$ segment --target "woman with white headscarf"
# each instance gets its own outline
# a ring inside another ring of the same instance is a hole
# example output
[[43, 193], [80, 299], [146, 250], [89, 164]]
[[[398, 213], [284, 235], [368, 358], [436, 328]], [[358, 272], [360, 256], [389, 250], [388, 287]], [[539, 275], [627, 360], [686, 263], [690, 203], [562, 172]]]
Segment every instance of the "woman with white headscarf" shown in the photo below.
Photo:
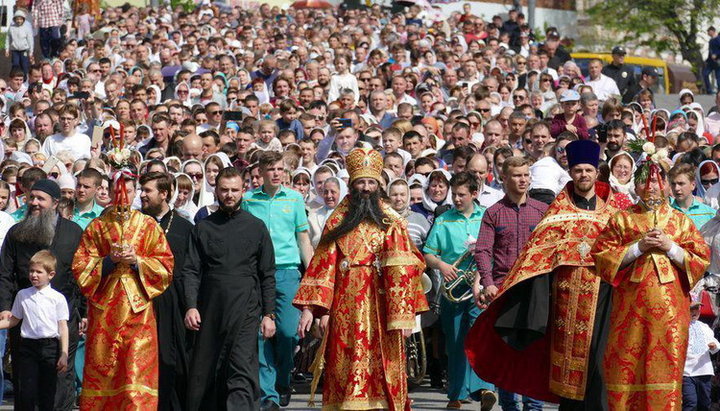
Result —
[[199, 221], [207, 217], [218, 209], [218, 204], [215, 195], [215, 179], [218, 174], [223, 168], [230, 167], [232, 164], [228, 156], [223, 152], [219, 152], [209, 156], [205, 161], [203, 168], [203, 180], [202, 189], [198, 201], [198, 210], [195, 216], [195, 222]]
[[[705, 160], [700, 163], [696, 170], [696, 189], [695, 194], [697, 197], [704, 198], [706, 197], [706, 192], [710, 194], [712, 187], [717, 185], [720, 180], [720, 168], [714, 160]], [[717, 210], [717, 198], [715, 198], [715, 205], [706, 202], [706, 204], [710, 205]], [[717, 191], [716, 193], [715, 197], [717, 197]]]
[[190, 95], [190, 91], [191, 87], [188, 83], [183, 81], [178, 84], [175, 89], [174, 94], [174, 98], [180, 101], [182, 105], [188, 107], [192, 107], [192, 100]]
[[175, 188], [170, 201], [170, 207], [183, 217], [189, 221], [194, 223], [194, 218], [198, 210], [198, 208], [193, 199], [195, 192], [192, 179], [186, 173], [175, 173]]
[[337, 206], [348, 193], [348, 188], [346, 183], [341, 179], [337, 177], [329, 177], [323, 182], [322, 197], [324, 205], [318, 209], [311, 211], [308, 216], [310, 238], [314, 249], [318, 244], [327, 219]]
[[147, 104], [150, 106], [155, 106], [160, 104], [162, 99], [162, 92], [158, 86], [153, 84], [147, 88]]
[[452, 194], [450, 186], [451, 175], [447, 170], [441, 169], [435, 169], [429, 175], [423, 186], [423, 203], [411, 205], [411, 210], [419, 213], [425, 217], [430, 224], [432, 224], [436, 216], [450, 208], [452, 205]]
[[403, 179], [397, 178], [389, 182], [387, 190], [390, 206], [402, 217], [406, 220], [408, 224], [407, 228], [411, 239], [418, 249], [422, 249], [431, 226], [427, 219], [421, 214], [410, 209], [410, 188], [407, 181]]
[[636, 168], [635, 160], [626, 151], [620, 151], [607, 162], [610, 169], [609, 184], [614, 191], [627, 195], [633, 203], [637, 203], [638, 198], [635, 192], [634, 178], [633, 178]]

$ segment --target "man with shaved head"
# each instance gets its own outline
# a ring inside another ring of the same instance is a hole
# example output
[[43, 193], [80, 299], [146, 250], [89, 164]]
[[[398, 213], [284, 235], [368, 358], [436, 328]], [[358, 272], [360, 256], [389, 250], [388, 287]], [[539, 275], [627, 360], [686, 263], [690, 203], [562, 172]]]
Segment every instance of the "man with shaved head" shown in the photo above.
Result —
[[203, 149], [203, 142], [200, 136], [196, 134], [190, 134], [183, 139], [181, 150], [182, 154], [182, 160], [185, 161], [192, 159], [203, 161], [205, 153]]
[[475, 175], [479, 182], [479, 187], [477, 200], [481, 206], [488, 208], [503, 198], [504, 193], [501, 191], [491, 187], [487, 184], [488, 168], [488, 164], [485, 156], [481, 153], [475, 153], [470, 159], [466, 167], [467, 171]]

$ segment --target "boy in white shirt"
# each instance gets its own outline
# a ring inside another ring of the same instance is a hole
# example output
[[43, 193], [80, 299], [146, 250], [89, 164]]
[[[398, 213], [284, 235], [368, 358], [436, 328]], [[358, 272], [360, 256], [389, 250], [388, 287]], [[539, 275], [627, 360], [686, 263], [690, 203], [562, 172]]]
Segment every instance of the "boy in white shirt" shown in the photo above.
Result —
[[683, 409], [708, 410], [711, 404], [711, 381], [714, 371], [710, 355], [718, 352], [720, 345], [709, 325], [699, 321], [701, 302], [692, 302], [690, 308], [691, 317], [686, 360], [683, 375], [683, 385], [682, 389], [683, 399]]
[[15, 406], [22, 410], [33, 410], [38, 406], [40, 411], [53, 410], [57, 379], [57, 374], [67, 370], [69, 337], [67, 324], [69, 313], [67, 302], [64, 296], [50, 286], [50, 282], [55, 275], [56, 258], [49, 250], [42, 250], [33, 255], [29, 264], [29, 279], [33, 286], [19, 291], [11, 309], [12, 315], [10, 319], [0, 320], [0, 329], [12, 328], [21, 322], [21, 338], [13, 367], [17, 375], [16, 399]]
[[556, 143], [547, 143], [543, 148], [542, 153], [542, 157], [535, 162], [530, 168], [531, 183], [530, 186], [529, 196], [534, 199], [545, 203], [550, 204], [572, 178], [569, 175], [558, 163], [553, 156], [556, 147]]

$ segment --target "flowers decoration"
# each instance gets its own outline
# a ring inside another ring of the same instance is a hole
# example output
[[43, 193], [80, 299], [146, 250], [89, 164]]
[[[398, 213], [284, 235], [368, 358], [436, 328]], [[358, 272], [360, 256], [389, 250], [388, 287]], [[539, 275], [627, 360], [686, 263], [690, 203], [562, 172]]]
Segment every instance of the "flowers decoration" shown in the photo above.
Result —
[[121, 170], [131, 165], [131, 157], [132, 153], [130, 149], [126, 148], [114, 147], [116, 148], [111, 149], [107, 154], [108, 161], [113, 168], [117, 170]]

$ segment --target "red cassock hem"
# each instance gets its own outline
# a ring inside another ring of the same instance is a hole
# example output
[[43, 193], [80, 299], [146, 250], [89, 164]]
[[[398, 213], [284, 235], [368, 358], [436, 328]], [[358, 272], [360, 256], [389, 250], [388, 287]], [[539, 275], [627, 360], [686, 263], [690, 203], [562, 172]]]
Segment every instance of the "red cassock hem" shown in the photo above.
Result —
[[514, 349], [504, 342], [495, 330], [494, 325], [505, 302], [506, 294], [501, 296], [491, 304], [476, 320], [465, 339], [465, 350], [468, 361], [476, 373], [480, 378], [497, 386], [507, 391], [528, 396], [534, 399], [555, 403], [559, 402], [560, 398], [549, 390], [550, 366], [550, 334], [546, 333], [542, 338], [534, 342], [525, 349], [521, 351]]

